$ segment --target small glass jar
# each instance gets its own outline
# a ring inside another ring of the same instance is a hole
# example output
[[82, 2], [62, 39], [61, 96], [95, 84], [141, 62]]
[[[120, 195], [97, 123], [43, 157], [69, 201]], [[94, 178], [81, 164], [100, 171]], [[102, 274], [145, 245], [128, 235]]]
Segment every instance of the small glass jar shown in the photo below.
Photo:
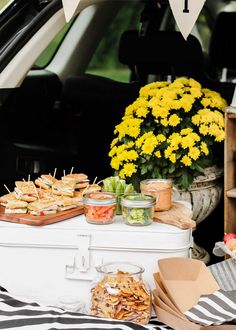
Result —
[[95, 192], [97, 193], [93, 193], [85, 194], [83, 198], [84, 210], [84, 212], [87, 222], [93, 224], [109, 224], [113, 222], [114, 220], [115, 213], [116, 209], [116, 197], [114, 194], [110, 193], [100, 192]]
[[172, 180], [170, 179], [147, 179], [140, 182], [140, 187], [141, 193], [147, 194], [151, 195], [155, 197], [155, 205], [154, 210], [157, 211], [165, 211], [170, 209], [172, 205]]
[[122, 211], [122, 215], [124, 219], [126, 224], [131, 225], [138, 226], [142, 226], [151, 224], [153, 221], [155, 199], [153, 196], [145, 194], [135, 193], [131, 194], [123, 195], [125, 196], [121, 199]]
[[149, 286], [144, 281], [142, 275], [144, 271], [143, 267], [127, 262], [113, 262], [104, 264], [96, 268], [98, 275], [97, 281], [92, 285], [91, 294], [91, 301], [90, 314], [101, 317], [130, 321], [141, 324], [146, 324], [150, 321], [151, 307], [151, 294]]

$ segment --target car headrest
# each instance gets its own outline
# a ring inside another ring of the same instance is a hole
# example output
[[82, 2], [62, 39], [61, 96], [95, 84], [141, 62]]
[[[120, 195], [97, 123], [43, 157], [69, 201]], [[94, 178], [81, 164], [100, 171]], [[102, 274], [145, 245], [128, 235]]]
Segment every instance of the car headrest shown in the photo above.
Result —
[[218, 67], [232, 69], [236, 68], [236, 60], [235, 62], [236, 56], [236, 12], [221, 12], [217, 17], [211, 38], [209, 50], [209, 58], [212, 63]]
[[119, 47], [119, 61], [124, 64], [128, 65], [132, 70], [136, 70], [140, 74], [152, 74], [167, 75], [169, 74], [195, 76], [200, 74], [199, 73], [203, 71], [204, 59], [201, 45], [197, 38], [190, 34], [186, 41], [179, 31], [158, 31], [153, 35], [140, 36], [136, 30], [130, 30], [124, 32], [121, 37]]

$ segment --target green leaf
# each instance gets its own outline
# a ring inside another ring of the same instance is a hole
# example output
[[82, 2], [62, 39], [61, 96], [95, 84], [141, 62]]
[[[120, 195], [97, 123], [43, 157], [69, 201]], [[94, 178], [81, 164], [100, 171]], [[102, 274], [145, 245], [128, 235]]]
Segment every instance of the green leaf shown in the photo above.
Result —
[[168, 171], [170, 175], [171, 174], [174, 173], [174, 172], [176, 169], [175, 165], [173, 164], [171, 164]]

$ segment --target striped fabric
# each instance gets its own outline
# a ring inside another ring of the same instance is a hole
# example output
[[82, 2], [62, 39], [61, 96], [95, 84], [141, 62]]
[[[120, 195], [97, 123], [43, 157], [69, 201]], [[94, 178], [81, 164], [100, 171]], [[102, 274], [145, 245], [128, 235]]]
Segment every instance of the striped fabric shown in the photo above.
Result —
[[151, 320], [150, 324], [144, 326], [129, 322], [100, 318], [78, 313], [67, 312], [60, 308], [49, 306], [41, 306], [34, 302], [25, 299], [20, 301], [17, 297], [0, 289], [0, 329], [19, 330], [52, 330], [61, 329], [65, 330], [80, 329], [99, 330], [103, 329], [124, 330], [164, 330], [169, 329], [155, 319]]
[[193, 322], [204, 326], [225, 324], [226, 323], [231, 323], [236, 324], [236, 291], [229, 291], [219, 290], [209, 295], [204, 295], [200, 297], [198, 303], [189, 310], [184, 313], [189, 320]]
[[236, 290], [236, 263], [231, 259], [227, 259], [223, 261], [209, 266], [208, 267], [215, 279], [218, 283], [219, 287], [225, 291]]

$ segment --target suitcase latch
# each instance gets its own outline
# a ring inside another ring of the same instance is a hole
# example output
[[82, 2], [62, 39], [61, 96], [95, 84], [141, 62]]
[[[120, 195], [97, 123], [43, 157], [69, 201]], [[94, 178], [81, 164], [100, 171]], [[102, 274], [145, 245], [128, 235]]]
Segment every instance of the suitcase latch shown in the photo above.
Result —
[[90, 235], [79, 235], [81, 234], [77, 235], [78, 239], [78, 246], [76, 254], [70, 258], [67, 262], [66, 267], [66, 278], [73, 279], [90, 280], [92, 279], [88, 277], [88, 271], [90, 268], [90, 250], [89, 252], [90, 244]]

